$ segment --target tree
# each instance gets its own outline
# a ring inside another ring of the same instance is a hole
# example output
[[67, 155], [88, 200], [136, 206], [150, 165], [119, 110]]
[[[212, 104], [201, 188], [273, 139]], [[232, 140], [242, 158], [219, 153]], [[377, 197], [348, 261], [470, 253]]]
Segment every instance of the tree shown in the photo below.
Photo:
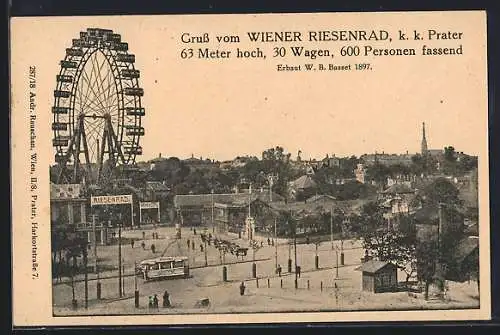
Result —
[[437, 244], [434, 240], [431, 239], [427, 240], [419, 241], [416, 247], [416, 253], [418, 274], [418, 278], [425, 283], [425, 300], [428, 300], [429, 294], [429, 288], [430, 284], [434, 281], [435, 277], [436, 269], [436, 262], [439, 254]]
[[379, 184], [385, 185], [387, 179], [391, 174], [391, 173], [390, 169], [386, 166], [377, 162], [373, 165], [366, 168], [366, 174], [369, 180], [373, 180]]
[[364, 184], [357, 181], [349, 181], [344, 184], [337, 186], [334, 195], [338, 200], [347, 200], [362, 199], [367, 198], [374, 192], [369, 185]]
[[382, 210], [374, 203], [369, 203], [363, 207], [361, 217], [362, 227], [360, 234], [364, 249], [370, 251], [371, 255], [381, 261], [391, 262], [406, 273], [406, 285], [416, 269], [416, 231], [412, 228], [415, 226], [410, 223], [410, 219], [406, 216], [401, 215], [398, 219], [400, 223], [396, 229], [390, 229], [384, 222]]
[[459, 191], [451, 182], [444, 178], [438, 178], [424, 188], [422, 192], [421, 197], [425, 205], [432, 205], [436, 206], [440, 203], [451, 205], [460, 205], [463, 203], [459, 198]]
[[444, 148], [444, 156], [445, 160], [451, 162], [455, 162], [457, 159], [455, 149], [453, 146], [448, 146]]

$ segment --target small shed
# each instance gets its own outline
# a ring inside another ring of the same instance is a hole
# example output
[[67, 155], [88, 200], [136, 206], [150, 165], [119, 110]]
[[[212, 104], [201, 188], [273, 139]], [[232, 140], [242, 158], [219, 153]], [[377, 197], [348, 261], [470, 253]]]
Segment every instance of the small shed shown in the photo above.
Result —
[[398, 284], [397, 277], [397, 266], [389, 262], [374, 260], [370, 260], [355, 269], [362, 272], [362, 287], [363, 291], [367, 291], [375, 293], [390, 292], [394, 292], [397, 288]]

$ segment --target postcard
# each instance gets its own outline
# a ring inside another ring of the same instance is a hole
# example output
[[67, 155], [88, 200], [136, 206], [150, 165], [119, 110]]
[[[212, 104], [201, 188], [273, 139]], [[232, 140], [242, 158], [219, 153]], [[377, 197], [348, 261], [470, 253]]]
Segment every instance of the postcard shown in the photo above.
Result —
[[11, 18], [12, 239], [13, 243], [13, 318], [15, 326], [86, 325], [144, 325], [327, 322], [486, 320], [490, 318], [490, 282], [487, 57], [485, 11], [450, 11], [446, 12], [408, 12], [37, 17]]

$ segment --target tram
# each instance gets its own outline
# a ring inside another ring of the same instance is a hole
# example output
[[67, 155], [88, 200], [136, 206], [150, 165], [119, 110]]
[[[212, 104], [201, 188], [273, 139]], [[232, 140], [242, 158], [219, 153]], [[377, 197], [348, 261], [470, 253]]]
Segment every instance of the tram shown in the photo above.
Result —
[[137, 275], [143, 277], [146, 281], [159, 279], [178, 278], [189, 278], [189, 266], [188, 257], [182, 256], [177, 257], [162, 257], [151, 259], [145, 260], [140, 262], [136, 270]]

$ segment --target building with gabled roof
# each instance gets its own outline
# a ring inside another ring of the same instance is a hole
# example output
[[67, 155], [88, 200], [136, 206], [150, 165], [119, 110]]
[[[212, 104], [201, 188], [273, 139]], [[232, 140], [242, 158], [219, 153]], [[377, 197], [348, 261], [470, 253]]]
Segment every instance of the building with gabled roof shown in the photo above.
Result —
[[374, 260], [368, 260], [358, 267], [354, 269], [362, 272], [362, 290], [374, 293], [391, 292], [395, 291], [398, 287], [397, 272], [397, 266], [389, 262]]

